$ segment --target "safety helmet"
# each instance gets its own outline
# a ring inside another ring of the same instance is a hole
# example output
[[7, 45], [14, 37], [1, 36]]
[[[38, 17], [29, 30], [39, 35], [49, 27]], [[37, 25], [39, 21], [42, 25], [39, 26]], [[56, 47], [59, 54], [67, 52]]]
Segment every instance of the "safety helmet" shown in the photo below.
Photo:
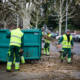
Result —
[[71, 31], [68, 29], [67, 28], [66, 33]]

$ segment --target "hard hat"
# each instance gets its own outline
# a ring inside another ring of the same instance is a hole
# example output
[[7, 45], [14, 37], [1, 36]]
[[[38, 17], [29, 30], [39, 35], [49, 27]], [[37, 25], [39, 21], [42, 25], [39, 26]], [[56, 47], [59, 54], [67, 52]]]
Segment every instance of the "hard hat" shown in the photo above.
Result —
[[71, 31], [68, 29], [67, 28], [66, 33]]

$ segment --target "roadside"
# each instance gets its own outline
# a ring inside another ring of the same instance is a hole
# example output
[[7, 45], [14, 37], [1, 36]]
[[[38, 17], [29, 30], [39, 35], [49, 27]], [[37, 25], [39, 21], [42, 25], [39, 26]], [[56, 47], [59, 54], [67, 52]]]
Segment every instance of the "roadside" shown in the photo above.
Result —
[[18, 72], [14, 72], [10, 73], [6, 72], [6, 65], [5, 63], [0, 65], [0, 80], [80, 80], [80, 56], [74, 55], [73, 62], [72, 64], [67, 64], [66, 59], [62, 64], [60, 61], [59, 57], [59, 53], [57, 52], [53, 52], [53, 47], [51, 50], [51, 55], [49, 56], [42, 55], [41, 60], [37, 61], [33, 61], [32, 63], [27, 63], [26, 61], [26, 64], [22, 65], [21, 66], [20, 71]]

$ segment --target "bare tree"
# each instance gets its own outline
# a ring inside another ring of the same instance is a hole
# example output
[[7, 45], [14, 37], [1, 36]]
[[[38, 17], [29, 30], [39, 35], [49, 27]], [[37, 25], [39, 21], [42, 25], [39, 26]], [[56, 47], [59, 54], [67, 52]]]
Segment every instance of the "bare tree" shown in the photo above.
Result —
[[41, 8], [42, 4], [41, 0], [40, 1], [36, 1], [36, 0], [34, 2], [35, 8], [32, 14], [30, 15], [32, 15], [31, 19], [31, 23], [37, 28], [38, 28], [38, 26], [41, 22], [43, 18], [41, 14], [42, 12], [41, 13], [42, 6]]
[[[15, 21], [16, 19], [16, 13], [12, 11], [9, 7], [9, 6], [6, 2], [2, 2], [0, 5], [0, 23], [4, 25], [3, 26], [4, 29], [7, 28], [8, 25], [12, 23], [10, 22], [17, 22]], [[14, 14], [13, 15], [13, 13], [14, 13]], [[12, 18], [12, 16], [13, 16], [13, 17]]]
[[[34, 5], [32, 1], [32, 0], [27, 1], [29, 0], [8, 0], [9, 4], [11, 4], [11, 8], [15, 13], [16, 11], [17, 15], [21, 17], [23, 21], [23, 27], [26, 28], [30, 28], [31, 24], [30, 26], [31, 15], [30, 15], [34, 9]], [[18, 17], [17, 16], [17, 18], [18, 18]]]
[[[54, 3], [53, 9], [56, 14], [56, 20], [58, 21], [59, 25], [59, 35], [61, 35], [61, 31], [63, 22], [64, 22], [68, 19], [75, 17], [74, 16], [75, 9], [73, 7], [72, 9], [70, 8], [72, 3], [72, 0], [56, 0], [55, 5]], [[66, 1], [68, 1], [68, 4], [66, 4]], [[65, 17], [67, 16], [67, 18]], [[66, 14], [67, 12], [67, 15]], [[53, 16], [54, 16], [54, 15], [53, 14]]]
[[80, 5], [80, 0], [75, 0], [75, 3], [79, 5]]
[[[9, 24], [14, 22], [15, 24], [16, 22], [18, 27], [20, 23], [20, 18], [23, 22], [23, 28], [26, 29], [24, 28], [28, 28], [32, 27], [31, 22], [35, 25], [33, 26], [37, 26], [35, 27], [37, 28], [39, 24], [40, 24], [42, 19], [40, 18], [42, 18], [41, 15], [41, 9], [40, 11], [41, 7], [40, 7], [42, 4], [41, 5], [42, 1], [40, 0], [3, 0], [2, 3], [3, 1], [2, 5], [3, 3], [2, 7], [3, 5], [2, 9], [2, 13], [1, 14], [3, 13], [4, 15], [1, 16], [4, 18], [1, 18], [5, 21], [0, 21], [2, 22], [6, 21], [4, 22], [9, 22], [7, 21], [11, 20], [9, 23]], [[7, 12], [8, 15], [9, 13], [9, 16], [7, 16], [5, 12]], [[5, 20], [4, 19], [6, 15], [6, 20]], [[6, 7], [6, 11], [4, 12], [4, 11]], [[3, 26], [5, 27], [8, 23], [5, 25]]]
[[[35, 27], [36, 25], [36, 29], [40, 23], [46, 19], [47, 19], [46, 21], [48, 21], [48, 18], [49, 15], [54, 16], [55, 16], [55, 20], [57, 20], [59, 24], [59, 34], [61, 34], [61, 30], [63, 22], [67, 21], [65, 20], [68, 19], [72, 18], [74, 17], [74, 13], [75, 9], [72, 8], [72, 10], [70, 6], [72, 3], [70, 2], [74, 0], [68, 0], [68, 4], [66, 6], [66, 0], [3, 0], [5, 1], [1, 0], [4, 2], [0, 4], [1, 11], [0, 12], [0, 17], [1, 15], [0, 20], [0, 22], [4, 24], [4, 27], [12, 23], [17, 24], [18, 27], [20, 23], [20, 19], [23, 23], [24, 30], [25, 28], [29, 28], [32, 27], [32, 23], [31, 25], [32, 22]], [[47, 9], [45, 13], [45, 16], [43, 16], [43, 11], [44, 13], [43, 9], [44, 10], [41, 6], [43, 5], [42, 3], [46, 4], [47, 5]], [[53, 3], [51, 2], [49, 6], [47, 4], [49, 1], [53, 1]], [[55, 15], [51, 12], [53, 11], [55, 14]], [[66, 19], [66, 14], [67, 12], [67, 16], [68, 16]], [[78, 1], [80, 0], [76, 0]]]

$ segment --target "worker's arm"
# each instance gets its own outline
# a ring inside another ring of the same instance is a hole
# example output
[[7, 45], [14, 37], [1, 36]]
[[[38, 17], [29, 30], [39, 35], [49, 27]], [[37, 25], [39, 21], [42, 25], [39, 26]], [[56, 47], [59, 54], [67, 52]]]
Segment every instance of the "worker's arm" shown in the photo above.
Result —
[[21, 48], [23, 48], [24, 44], [24, 34], [23, 37], [21, 39]]
[[48, 35], [46, 35], [46, 39], [51, 40], [53, 40], [52, 37], [51, 33], [48, 37]]
[[59, 38], [61, 39], [58, 40], [58, 44], [57, 47], [60, 48], [61, 48], [61, 45], [59, 44], [61, 44], [63, 40], [63, 36]]
[[10, 38], [11, 36], [11, 32], [7, 32], [7, 36], [5, 37]]
[[21, 47], [19, 51], [20, 56], [22, 56], [24, 51], [23, 49], [24, 43], [23, 39], [24, 41], [24, 34], [21, 39]]
[[71, 45], [73, 48], [74, 45], [73, 38], [71, 41]]
[[63, 36], [59, 39], [58, 44], [58, 45], [62, 43], [61, 42], [63, 41]]

